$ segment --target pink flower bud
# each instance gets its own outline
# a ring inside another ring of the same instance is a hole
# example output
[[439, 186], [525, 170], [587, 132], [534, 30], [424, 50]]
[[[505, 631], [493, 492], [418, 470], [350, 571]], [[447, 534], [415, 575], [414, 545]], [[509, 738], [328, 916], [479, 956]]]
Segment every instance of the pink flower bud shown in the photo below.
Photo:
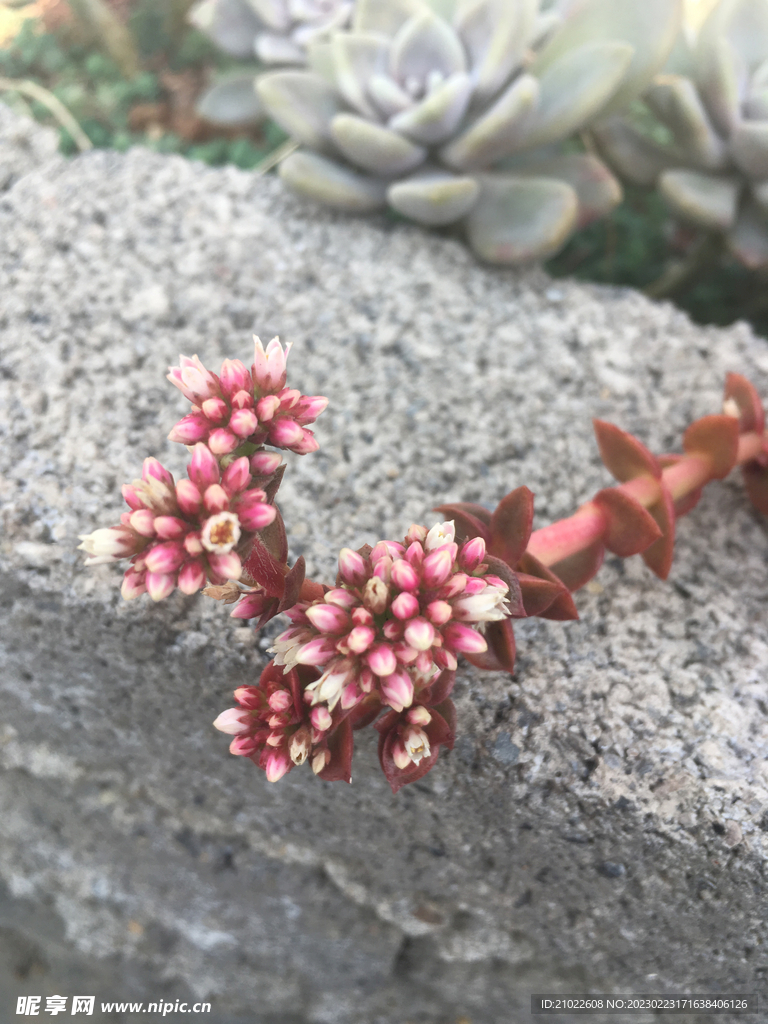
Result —
[[386, 541], [379, 541], [372, 549], [369, 557], [372, 564], [375, 565], [382, 559], [388, 558], [392, 560], [402, 557], [403, 549], [401, 545]]
[[350, 617], [346, 611], [333, 605], [323, 603], [310, 606], [306, 611], [306, 618], [321, 632], [340, 634], [349, 629]]
[[129, 520], [131, 529], [142, 536], [150, 538], [155, 536], [155, 514], [151, 511], [147, 509], [139, 509], [131, 513]]
[[251, 710], [257, 710], [261, 708], [261, 702], [262, 692], [258, 687], [250, 686], [238, 687], [234, 692], [234, 696], [237, 702], [245, 708]]
[[182, 418], [173, 428], [168, 436], [168, 440], [187, 445], [192, 445], [205, 439], [210, 429], [210, 424], [204, 415], [197, 413], [193, 413]]
[[433, 658], [435, 663], [439, 669], [453, 671], [457, 669], [458, 663], [454, 653], [444, 647], [442, 648], [433, 649]]
[[452, 616], [452, 607], [448, 602], [441, 600], [430, 602], [426, 609], [426, 618], [436, 626], [441, 626], [450, 620]]
[[218, 483], [213, 483], [205, 491], [203, 497], [203, 503], [206, 510], [210, 513], [215, 514], [225, 511], [229, 506], [229, 496], [222, 486]]
[[244, 496], [236, 502], [235, 507], [237, 513], [244, 528], [249, 531], [255, 531], [263, 529], [276, 519], [277, 511], [275, 507], [266, 503], [252, 492], [247, 492]]
[[188, 524], [183, 520], [174, 516], [159, 516], [154, 519], [154, 528], [158, 537], [164, 540], [175, 540], [184, 536], [189, 530]]
[[320, 446], [312, 432], [306, 429], [303, 429], [302, 439], [298, 442], [290, 445], [290, 450], [299, 455], [309, 454], [318, 450]]
[[391, 576], [392, 584], [401, 591], [414, 591], [418, 589], [420, 584], [420, 578], [417, 572], [409, 562], [402, 559], [398, 559], [393, 563]]
[[125, 573], [121, 588], [121, 595], [124, 600], [131, 600], [146, 592], [145, 578], [143, 573], [141, 574], [130, 569]]
[[319, 731], [326, 731], [332, 726], [332, 715], [324, 705], [319, 705], [314, 707], [311, 713], [310, 718], [313, 727]]
[[424, 618], [418, 617], [410, 621], [405, 628], [404, 638], [407, 644], [419, 651], [423, 651], [429, 649], [434, 641], [435, 633], [433, 626]]
[[149, 549], [145, 555], [146, 566], [150, 574], [168, 575], [176, 571], [185, 559], [186, 553], [182, 543], [178, 541], [168, 541], [156, 545]]
[[145, 585], [150, 597], [153, 601], [158, 602], [168, 597], [173, 591], [175, 587], [175, 575], [147, 572], [145, 579]]
[[373, 688], [375, 680], [374, 675], [369, 668], [364, 668], [360, 673], [358, 679], [358, 684], [363, 693], [370, 693]]
[[412, 524], [409, 529], [405, 537], [405, 542], [409, 545], [415, 542], [421, 544], [423, 544], [426, 539], [428, 532], [424, 526]]
[[206, 575], [204, 566], [199, 560], [187, 561], [180, 569], [178, 577], [178, 587], [184, 594], [191, 595], [199, 591], [206, 584]]
[[405, 708], [410, 706], [413, 700], [413, 683], [409, 675], [403, 670], [388, 675], [381, 683], [381, 692], [384, 699], [394, 710], [400, 712]]
[[299, 664], [310, 665], [312, 666], [325, 664], [336, 652], [333, 644], [323, 637], [319, 637], [312, 640], [300, 647], [296, 655], [296, 659]]
[[222, 476], [221, 484], [227, 494], [231, 497], [244, 490], [248, 485], [250, 481], [250, 467], [248, 457], [241, 457], [233, 462], [227, 467]]
[[339, 572], [345, 582], [353, 586], [359, 585], [365, 582], [367, 576], [365, 562], [360, 554], [348, 548], [343, 548], [339, 555]]
[[484, 637], [478, 632], [470, 627], [458, 622], [451, 622], [444, 628], [443, 633], [445, 644], [454, 650], [469, 653], [481, 653], [487, 650], [487, 644]]
[[180, 389], [187, 399], [194, 404], [198, 405], [219, 392], [218, 381], [216, 375], [207, 370], [197, 356], [189, 357], [180, 355], [180, 367], [170, 367], [167, 378]]
[[458, 558], [459, 564], [466, 572], [470, 573], [476, 569], [483, 561], [486, 555], [486, 544], [482, 537], [476, 537], [462, 545]]
[[259, 338], [254, 336], [254, 361], [252, 367], [253, 384], [264, 393], [274, 393], [280, 390], [285, 386], [286, 376], [286, 361], [291, 347], [289, 343], [284, 350], [277, 338], [272, 339], [268, 344], [265, 350]]
[[463, 594], [462, 596], [470, 596], [479, 594], [487, 589], [487, 580], [484, 578], [476, 577], [472, 577], [467, 579]]
[[424, 549], [420, 542], [412, 542], [407, 549], [404, 556], [408, 563], [417, 568], [420, 567], [424, 559]]
[[255, 412], [251, 409], [241, 409], [235, 411], [232, 415], [229, 422], [229, 430], [242, 439], [247, 438], [257, 430], [259, 422]]
[[369, 626], [373, 624], [374, 619], [372, 614], [366, 607], [358, 606], [352, 610], [351, 615], [352, 620], [356, 626]]
[[232, 755], [249, 757], [259, 748], [259, 741], [256, 736], [248, 734], [242, 734], [234, 737], [229, 747], [229, 751]]
[[222, 365], [219, 375], [220, 383], [223, 391], [228, 398], [232, 398], [237, 392], [242, 390], [248, 392], [252, 389], [252, 382], [250, 374], [244, 365], [240, 360], [226, 359]]
[[212, 423], [217, 424], [223, 423], [229, 417], [229, 406], [224, 400], [218, 397], [214, 397], [208, 399], [202, 403], [202, 412], [206, 419]]
[[378, 644], [369, 650], [366, 656], [366, 662], [373, 672], [380, 677], [388, 676], [395, 671], [397, 665], [395, 656], [391, 647], [387, 644]]
[[200, 491], [191, 480], [183, 479], [176, 484], [176, 499], [180, 509], [186, 515], [193, 516], [197, 514], [202, 507], [203, 500]]
[[403, 591], [394, 600], [391, 605], [391, 611], [399, 620], [408, 620], [419, 614], [420, 607], [418, 599], [411, 593]]
[[269, 437], [269, 443], [279, 447], [284, 447], [288, 448], [301, 442], [304, 438], [304, 429], [297, 424], [294, 420], [289, 417], [282, 417], [270, 424]]
[[424, 586], [432, 589], [440, 587], [451, 575], [453, 564], [453, 556], [448, 547], [443, 547], [430, 553], [425, 557], [422, 568], [422, 578]]
[[161, 464], [157, 459], [149, 457], [143, 461], [142, 478], [145, 481], [152, 479], [156, 480], [170, 487], [173, 487], [173, 477]]
[[283, 751], [275, 751], [268, 756], [266, 763], [266, 777], [268, 782], [276, 782], [288, 772], [292, 764], [289, 755]]
[[346, 686], [341, 695], [341, 703], [342, 709], [347, 710], [353, 707], [363, 699], [364, 693], [359, 691], [357, 686], [354, 682]]
[[301, 396], [293, 409], [293, 416], [300, 425], [306, 426], [314, 422], [317, 418], [328, 406], [328, 398], [321, 396]]
[[255, 405], [253, 394], [249, 391], [245, 390], [239, 390], [233, 397], [231, 401], [232, 410], [247, 409], [253, 409]]
[[352, 653], [361, 654], [368, 650], [375, 638], [375, 630], [369, 626], [356, 626], [348, 635], [345, 641], [346, 645]]
[[284, 412], [291, 410], [297, 403], [301, 397], [300, 391], [286, 387], [281, 390], [278, 395], [280, 402], [280, 409]]
[[210, 451], [219, 456], [229, 454], [234, 451], [240, 443], [240, 439], [230, 430], [222, 428], [218, 428], [209, 435], [208, 444]]
[[220, 473], [218, 462], [210, 449], [204, 443], [197, 443], [194, 448], [188, 468], [188, 473], [191, 480], [202, 493], [209, 486], [220, 481]]
[[442, 599], [448, 600], [464, 591], [470, 578], [463, 573], [458, 572], [453, 574], [442, 589], [441, 594]]
[[347, 590], [340, 588], [333, 588], [324, 594], [324, 602], [333, 604], [343, 608], [350, 609], [354, 607], [358, 599]]
[[271, 694], [268, 699], [268, 703], [271, 709], [276, 712], [280, 712], [285, 711], [292, 707], [293, 701], [290, 693], [285, 690], [277, 690]]
[[208, 559], [209, 567], [214, 575], [224, 580], [230, 579], [235, 580], [239, 579], [242, 572], [242, 564], [238, 555], [233, 551], [221, 554], [209, 554]]
[[394, 641], [402, 639], [404, 632], [404, 628], [403, 624], [400, 620], [392, 619], [386, 621], [382, 627], [382, 632], [387, 639]]
[[311, 765], [313, 773], [317, 775], [324, 770], [324, 769], [331, 759], [330, 751], [320, 749], [313, 757]]
[[250, 462], [251, 473], [255, 476], [271, 476], [278, 468], [282, 460], [282, 456], [278, 453], [262, 451], [253, 455]]
[[410, 709], [406, 714], [406, 718], [409, 723], [418, 726], [423, 727], [429, 724], [433, 717], [426, 707], [421, 706], [417, 706]]
[[263, 614], [271, 600], [264, 592], [258, 591], [245, 594], [238, 602], [230, 614], [230, 617], [246, 620], [259, 617]]
[[403, 770], [411, 764], [411, 760], [410, 756], [406, 750], [404, 745], [400, 739], [396, 739], [393, 743], [391, 750], [393, 760], [397, 768]]
[[122, 486], [121, 491], [123, 498], [132, 510], [137, 510], [144, 507], [142, 502], [133, 485], [127, 484]]
[[408, 665], [416, 662], [420, 652], [404, 641], [399, 641], [394, 644], [393, 648], [397, 659], [399, 663]]
[[280, 402], [278, 397], [274, 395], [266, 395], [256, 403], [256, 411], [259, 421], [264, 424], [269, 423], [280, 409]]
[[187, 534], [183, 541], [184, 547], [186, 552], [193, 557], [196, 557], [202, 554], [204, 550], [201, 540], [201, 531], [194, 531], [194, 532]]
[[248, 730], [251, 719], [251, 715], [247, 710], [236, 708], [231, 708], [222, 712], [215, 720], [213, 724], [216, 729], [230, 735], [237, 735]]
[[428, 651], [421, 651], [415, 661], [415, 667], [419, 673], [425, 676], [431, 676], [434, 668], [432, 649]]

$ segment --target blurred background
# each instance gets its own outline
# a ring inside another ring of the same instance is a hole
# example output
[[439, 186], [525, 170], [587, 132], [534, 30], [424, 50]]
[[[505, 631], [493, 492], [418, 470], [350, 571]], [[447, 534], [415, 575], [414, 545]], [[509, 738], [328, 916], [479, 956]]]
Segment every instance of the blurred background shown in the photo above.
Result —
[[[215, 165], [230, 164], [267, 174], [295, 147], [282, 130], [264, 114], [252, 88], [253, 76], [265, 68], [251, 50], [244, 53], [215, 30], [206, 31], [203, 0], [6, 0], [0, 4], [0, 99], [17, 111], [59, 129], [61, 150], [68, 155], [93, 146], [121, 150], [138, 145]], [[768, 302], [764, 269], [751, 269], [717, 246], [713, 249], [695, 226], [675, 218], [657, 188], [634, 185], [624, 180], [624, 199], [610, 214], [576, 233], [547, 267], [551, 274], [645, 289], [652, 297], [671, 299], [699, 322], [726, 325], [738, 319], [747, 319], [760, 334], [768, 334]], [[686, 33], [690, 44], [717, 0], [686, 0]], [[644, 122], [643, 101], [636, 101], [634, 112], [638, 125]]]

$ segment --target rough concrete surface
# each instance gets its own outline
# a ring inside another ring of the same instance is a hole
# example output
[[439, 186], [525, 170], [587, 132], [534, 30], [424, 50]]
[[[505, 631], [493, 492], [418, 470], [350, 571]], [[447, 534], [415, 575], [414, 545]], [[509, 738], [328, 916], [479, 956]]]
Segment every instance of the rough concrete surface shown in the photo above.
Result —
[[[286, 197], [277, 181], [136, 151], [42, 161], [0, 196], [1, 659], [0, 944], [3, 1022], [18, 994], [98, 994], [102, 999], [210, 999], [216, 1024], [492, 1024], [529, 1019], [531, 991], [760, 991], [766, 995], [768, 812], [768, 636], [768, 527], [746, 500], [738, 475], [708, 488], [699, 507], [682, 523], [671, 580], [659, 582], [636, 560], [611, 559], [578, 601], [579, 623], [522, 622], [515, 677], [462, 669], [457, 686], [460, 739], [426, 779], [392, 797], [377, 765], [373, 730], [358, 737], [352, 786], [321, 783], [303, 769], [272, 786], [210, 726], [235, 687], [256, 678], [268, 645], [203, 597], [122, 603], [116, 567], [83, 570], [76, 535], [117, 520], [120, 487], [151, 453], [178, 472], [187, 453], [164, 438], [186, 403], [163, 378], [180, 351], [216, 367], [223, 356], [249, 357], [252, 332], [293, 342], [290, 382], [332, 403], [316, 427], [322, 451], [291, 463], [281, 497], [295, 556], [304, 553], [312, 576], [330, 581], [338, 548], [400, 535], [439, 501], [472, 500], [490, 505], [523, 482], [536, 492], [538, 526], [562, 517], [608, 482], [590, 429], [592, 415], [615, 421], [658, 451], [675, 449], [690, 419], [719, 409], [725, 372], [745, 372], [768, 397], [768, 344], [740, 324], [726, 330], [697, 327], [670, 305], [653, 305], [638, 294], [483, 268], [457, 243], [393, 223], [340, 218]], [[3, 117], [2, 147], [13, 148], [14, 125]], [[128, 1013], [101, 1020], [148, 1020]]]

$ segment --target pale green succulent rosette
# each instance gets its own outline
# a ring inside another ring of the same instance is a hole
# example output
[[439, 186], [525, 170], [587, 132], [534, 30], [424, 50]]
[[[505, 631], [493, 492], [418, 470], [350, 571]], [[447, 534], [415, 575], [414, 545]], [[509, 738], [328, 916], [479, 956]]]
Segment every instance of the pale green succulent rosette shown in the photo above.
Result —
[[[307, 62], [307, 49], [314, 40], [328, 37], [331, 32], [348, 24], [353, 9], [353, 0], [197, 0], [188, 13], [188, 21], [226, 54], [254, 65], [305, 66]], [[257, 68], [245, 66], [222, 76], [204, 91], [197, 104], [197, 114], [222, 127], [252, 126], [264, 120], [265, 114], [253, 87]]]
[[655, 141], [625, 117], [610, 119], [596, 128], [593, 135], [602, 154], [620, 175], [640, 185], [656, 185], [673, 211], [689, 223], [724, 237], [731, 252], [751, 269], [768, 268], [768, 0], [721, 0], [704, 24], [689, 60], [691, 74], [661, 74], [655, 78], [643, 99], [665, 131], [668, 140]]
[[460, 224], [474, 252], [487, 262], [507, 264], [546, 258], [561, 248], [575, 228], [609, 212], [621, 199], [621, 186], [600, 159], [584, 152], [571, 152], [574, 136], [604, 113], [637, 97], [664, 63], [679, 29], [681, 0], [644, 0], [640, 15], [635, 0], [571, 0], [542, 12], [538, 0], [357, 0], [351, 28], [310, 46], [308, 69], [267, 73], [258, 79], [257, 92], [267, 112], [303, 147], [281, 163], [280, 175], [292, 190], [337, 209], [360, 213], [389, 208], [427, 227]]

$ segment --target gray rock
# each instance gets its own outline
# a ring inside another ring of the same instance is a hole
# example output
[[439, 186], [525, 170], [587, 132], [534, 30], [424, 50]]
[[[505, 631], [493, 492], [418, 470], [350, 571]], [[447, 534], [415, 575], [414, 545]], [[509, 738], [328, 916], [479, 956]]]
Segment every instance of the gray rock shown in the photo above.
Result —
[[[470, 500], [491, 504], [523, 482], [536, 492], [538, 526], [562, 517], [608, 482], [591, 433], [590, 416], [611, 419], [660, 452], [675, 447], [691, 418], [719, 409], [725, 372], [745, 372], [768, 396], [768, 346], [741, 323], [727, 330], [698, 328], [669, 305], [654, 305], [636, 294], [480, 267], [459, 244], [387, 222], [346, 219], [290, 199], [276, 181], [137, 151], [47, 162], [19, 179], [0, 203], [2, 330], [0, 337], [0, 625], [3, 713], [0, 740], [0, 873], [9, 895], [2, 907], [3, 995], [98, 992], [111, 999], [209, 998], [216, 1023], [301, 1024], [451, 1024], [527, 1020], [533, 991], [755, 990], [763, 987], [768, 727], [765, 702], [768, 530], [746, 500], [738, 477], [709, 487], [699, 507], [681, 524], [673, 576], [661, 583], [638, 561], [609, 558], [596, 586], [578, 595], [579, 623], [522, 622], [515, 677], [462, 669], [457, 686], [460, 744], [424, 781], [392, 797], [377, 765], [373, 730], [358, 736], [353, 785], [321, 784], [305, 769], [272, 786], [210, 726], [236, 686], [256, 679], [265, 648], [214, 602], [177, 595], [159, 607], [120, 601], [116, 568], [82, 569], [76, 535], [117, 520], [121, 485], [150, 453], [178, 472], [186, 454], [164, 438], [185, 405], [163, 376], [181, 350], [215, 367], [224, 356], [249, 357], [251, 331], [293, 342], [291, 384], [332, 399], [317, 428], [321, 452], [292, 462], [281, 500], [296, 552], [304, 552], [311, 575], [330, 581], [338, 548], [400, 535], [439, 501]], [[493, 755], [500, 729], [519, 752], [514, 764]]]

